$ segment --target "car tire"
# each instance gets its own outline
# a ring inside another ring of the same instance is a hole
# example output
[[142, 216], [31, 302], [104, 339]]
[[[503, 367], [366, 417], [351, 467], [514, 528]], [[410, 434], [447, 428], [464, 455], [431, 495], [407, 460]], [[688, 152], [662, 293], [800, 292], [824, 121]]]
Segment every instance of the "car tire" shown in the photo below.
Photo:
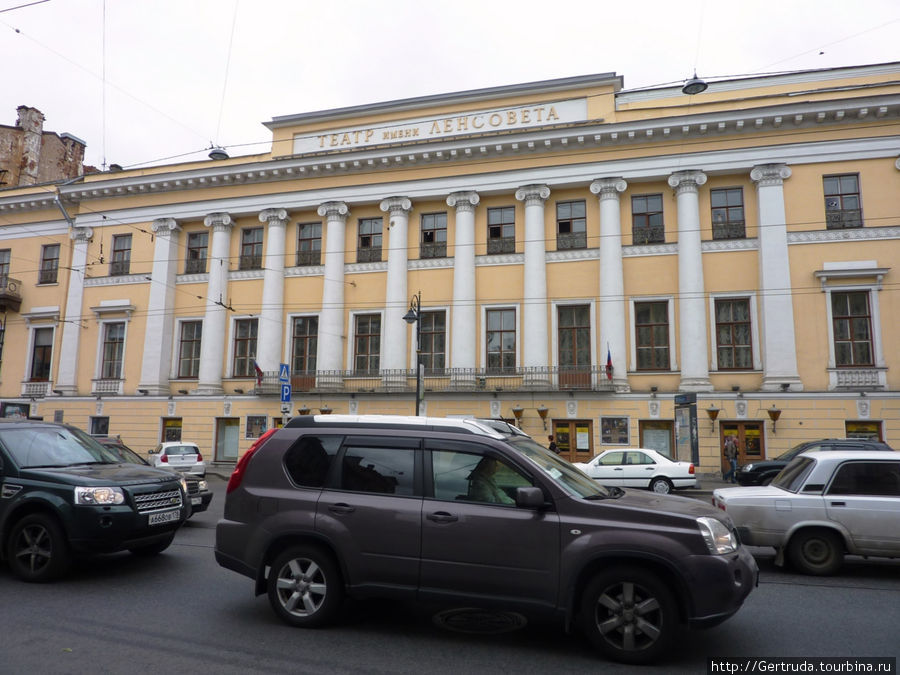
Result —
[[134, 547], [128, 549], [132, 554], [143, 557], [151, 557], [159, 554], [166, 550], [172, 543], [175, 536], [175, 532], [172, 532], [170, 536], [158, 542], [149, 545]]
[[51, 581], [63, 575], [68, 569], [71, 563], [71, 555], [64, 531], [55, 518], [46, 514], [34, 513], [23, 518], [13, 525], [7, 545], [7, 556], [11, 572], [22, 581], [39, 583]]
[[652, 662], [668, 649], [678, 630], [676, 603], [674, 596], [657, 576], [641, 568], [627, 567], [614, 567], [597, 575], [589, 584], [583, 594], [580, 617], [583, 631], [594, 646], [608, 658], [624, 663], [641, 664]]
[[805, 574], [816, 575], [830, 575], [836, 573], [843, 564], [844, 554], [844, 545], [840, 536], [835, 532], [825, 529], [807, 529], [797, 533], [792, 537], [788, 546], [788, 556], [794, 567]]
[[331, 555], [315, 545], [294, 546], [279, 554], [271, 566], [268, 578], [268, 595], [271, 605], [277, 616], [290, 625], [311, 628], [323, 626], [334, 621], [343, 601], [344, 590], [338, 567]]
[[664, 477], [656, 477], [651, 480], [649, 486], [650, 491], [659, 494], [669, 494], [673, 491], [673, 486], [670, 480]]

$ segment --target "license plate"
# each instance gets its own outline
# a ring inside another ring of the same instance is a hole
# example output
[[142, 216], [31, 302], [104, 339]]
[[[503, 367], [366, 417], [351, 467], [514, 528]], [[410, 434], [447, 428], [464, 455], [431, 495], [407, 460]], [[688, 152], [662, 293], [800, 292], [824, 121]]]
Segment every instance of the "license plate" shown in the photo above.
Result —
[[202, 498], [198, 497], [192, 497], [191, 500], [192, 505], [200, 505], [202, 502]]
[[171, 510], [173, 511], [168, 511], [149, 514], [149, 525], [157, 525], [180, 520], [180, 510]]

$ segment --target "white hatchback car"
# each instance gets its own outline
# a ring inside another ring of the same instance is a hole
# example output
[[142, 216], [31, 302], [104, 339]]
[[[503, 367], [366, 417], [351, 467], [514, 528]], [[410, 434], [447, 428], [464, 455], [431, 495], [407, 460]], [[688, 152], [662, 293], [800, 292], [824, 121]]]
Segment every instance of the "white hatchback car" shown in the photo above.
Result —
[[892, 451], [817, 451], [803, 454], [791, 461], [768, 486], [716, 489], [713, 494], [713, 504], [726, 511], [732, 518], [743, 544], [774, 547], [777, 552], [775, 563], [783, 566], [785, 555], [800, 572], [819, 575], [835, 573], [841, 566], [845, 553], [867, 556], [900, 557], [900, 453]]
[[150, 452], [150, 461], [153, 466], [164, 468], [168, 468], [198, 476], [205, 477], [206, 471], [206, 464], [198, 446], [194, 443], [188, 442], [163, 442]]
[[691, 462], [674, 461], [654, 450], [641, 448], [637, 449], [605, 450], [587, 463], [575, 463], [574, 465], [603, 485], [649, 489], [654, 492], [666, 494], [677, 488], [697, 487], [697, 480], [694, 466]]

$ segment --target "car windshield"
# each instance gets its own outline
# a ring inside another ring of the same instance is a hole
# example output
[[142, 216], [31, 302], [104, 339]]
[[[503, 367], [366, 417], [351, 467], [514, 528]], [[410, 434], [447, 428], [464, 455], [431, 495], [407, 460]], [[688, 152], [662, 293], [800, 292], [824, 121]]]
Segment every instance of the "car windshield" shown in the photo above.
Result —
[[75, 465], [120, 463], [116, 456], [87, 434], [75, 428], [60, 426], [29, 426], [21, 428], [6, 428], [0, 431], [0, 442], [6, 448], [16, 465], [21, 469], [44, 467], [65, 467]]
[[784, 461], [788, 461], [792, 459], [802, 452], [808, 444], [806, 442], [793, 446], [792, 448], [777, 456], [775, 459]]
[[107, 444], [103, 443], [104, 447], [118, 458], [120, 462], [127, 463], [140, 464], [147, 465], [148, 463], [142, 458], [124, 445], [118, 444]]
[[511, 444], [519, 451], [538, 466], [548, 477], [569, 494], [575, 497], [590, 499], [615, 498], [619, 491], [615, 492], [599, 484], [571, 464], [528, 437], [515, 436], [508, 439]]
[[798, 492], [802, 486], [806, 477], [811, 470], [815, 462], [809, 457], [803, 456], [799, 456], [792, 461], [783, 469], [776, 476], [771, 483], [772, 486], [791, 492]]

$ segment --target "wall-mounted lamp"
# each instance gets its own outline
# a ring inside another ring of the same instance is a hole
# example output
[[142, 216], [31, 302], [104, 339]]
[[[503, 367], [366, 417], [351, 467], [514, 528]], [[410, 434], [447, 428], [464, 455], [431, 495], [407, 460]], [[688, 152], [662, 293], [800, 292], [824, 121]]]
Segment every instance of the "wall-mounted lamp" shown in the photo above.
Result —
[[320, 413], [324, 415], [327, 415], [332, 413], [332, 408], [330, 408], [327, 404], [324, 406], [319, 408]]
[[541, 406], [536, 409], [542, 421], [544, 430], [548, 429], [547, 428], [547, 417], [549, 411], [547, 407], [542, 404]]
[[516, 426], [521, 427], [521, 420], [523, 416], [524, 409], [521, 406], [517, 405], [512, 408], [512, 411], [516, 421]]
[[651, 398], [656, 398], [657, 390], [658, 392], [658, 387], [656, 386], [651, 386], [650, 389], [651, 394]]
[[149, 390], [145, 389], [137, 389], [137, 392], [140, 394], [145, 396], [149, 394]]
[[298, 410], [298, 414], [303, 415], [309, 415], [310, 411], [310, 410], [305, 404], [300, 408]]
[[772, 428], [773, 434], [776, 433], [776, 424], [780, 416], [782, 411], [776, 408], [774, 404], [773, 404], [772, 408], [768, 409], [767, 412], [772, 422]]
[[189, 393], [188, 390], [184, 389], [180, 389], [179, 388], [178, 393], [182, 395], [186, 395]]
[[244, 389], [240, 388], [235, 388], [234, 391], [235, 393], [240, 394], [244, 394]]
[[53, 389], [52, 392], [54, 394], [59, 395], [57, 396], [61, 396], [65, 393], [61, 390], [57, 389]]
[[706, 411], [710, 419], [711, 423], [711, 432], [715, 432], [715, 422], [719, 414], [720, 410], [713, 405], [712, 404]]

